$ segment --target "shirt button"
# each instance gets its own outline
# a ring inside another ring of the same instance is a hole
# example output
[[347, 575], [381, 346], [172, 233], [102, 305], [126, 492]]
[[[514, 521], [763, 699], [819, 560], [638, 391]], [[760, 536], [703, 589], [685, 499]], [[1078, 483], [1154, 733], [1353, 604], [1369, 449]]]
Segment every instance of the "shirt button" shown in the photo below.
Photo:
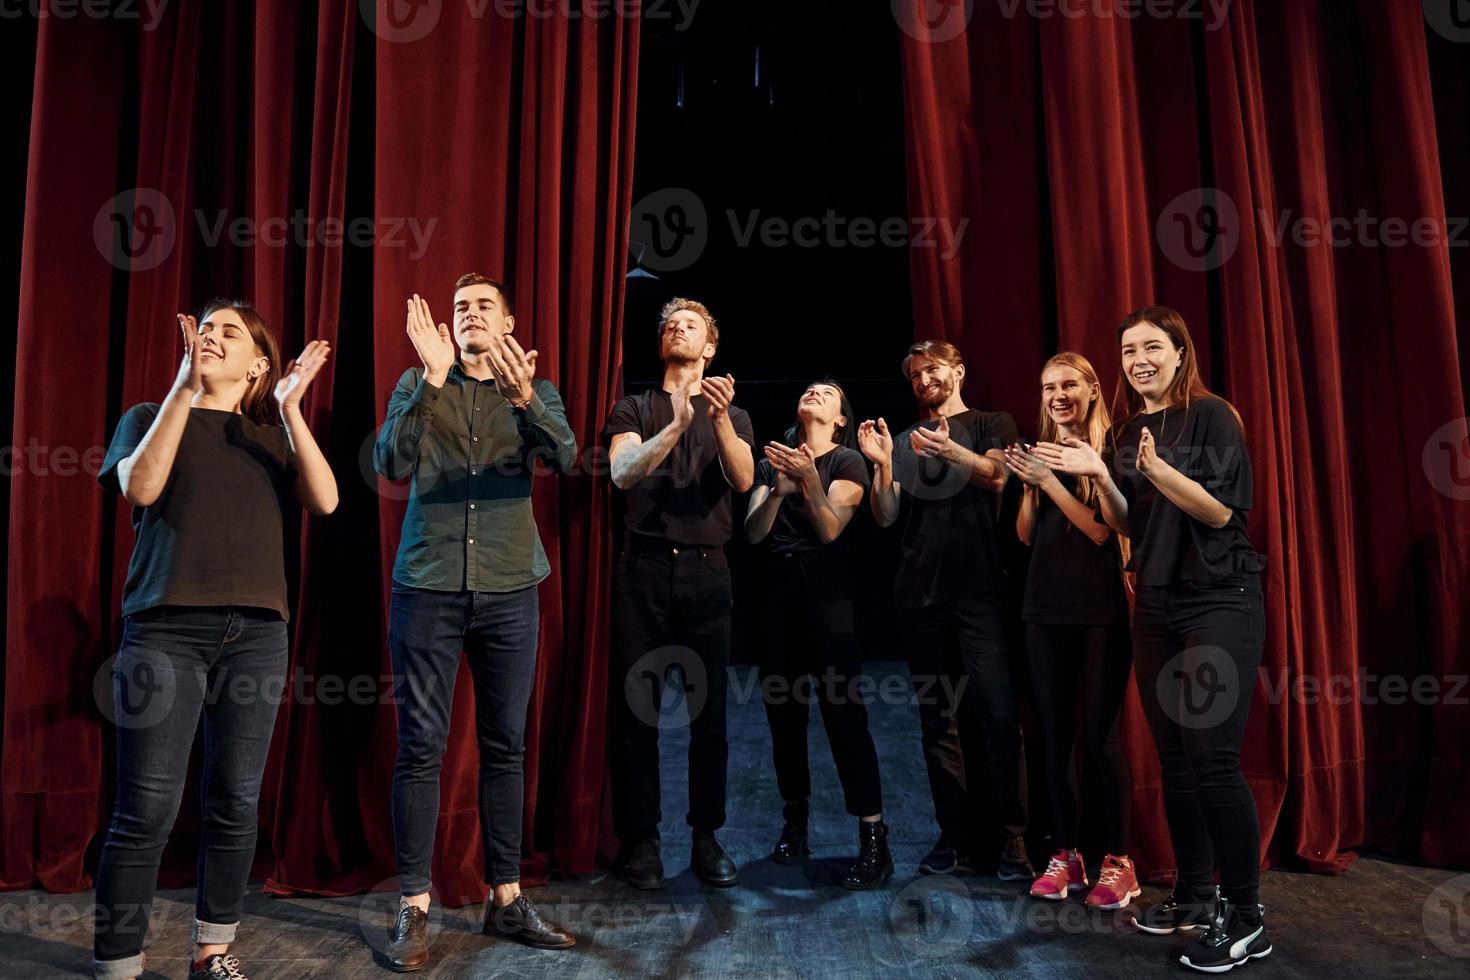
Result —
[[478, 442], [478, 437], [476, 436], [472, 436], [472, 442]]
[[481, 408], [477, 406], [475, 409], [476, 412], [480, 412], [481, 410]]
[[472, 545], [475, 543], [473, 538], [469, 538], [471, 539], [468, 539], [468, 544]]
[[472, 502], [469, 506], [471, 510], [474, 510], [477, 506], [473, 503]]
[[680, 553], [678, 548], [673, 548], [672, 550], [672, 554], [676, 556]]
[[476, 470], [472, 468], [470, 471], [471, 476], [472, 475], [476, 475], [477, 471]]

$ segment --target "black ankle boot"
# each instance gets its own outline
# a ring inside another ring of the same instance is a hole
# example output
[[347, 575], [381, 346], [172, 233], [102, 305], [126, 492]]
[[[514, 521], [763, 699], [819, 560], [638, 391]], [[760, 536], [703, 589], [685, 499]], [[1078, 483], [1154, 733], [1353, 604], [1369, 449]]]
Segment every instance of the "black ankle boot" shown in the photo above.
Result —
[[860, 854], [857, 861], [844, 878], [842, 886], [854, 890], [860, 890], [881, 887], [893, 873], [894, 865], [888, 844], [886, 823], [881, 821], [859, 823]]
[[810, 854], [806, 822], [798, 824], [789, 821], [784, 824], [780, 838], [773, 850], [772, 860], [781, 865], [793, 865]]

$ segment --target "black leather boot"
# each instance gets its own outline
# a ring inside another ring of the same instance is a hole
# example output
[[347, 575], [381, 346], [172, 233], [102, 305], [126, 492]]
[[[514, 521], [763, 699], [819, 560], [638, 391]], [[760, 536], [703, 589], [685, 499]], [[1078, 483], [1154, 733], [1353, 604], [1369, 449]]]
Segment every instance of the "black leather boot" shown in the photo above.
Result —
[[860, 848], [858, 860], [843, 879], [843, 886], [854, 891], [882, 887], [893, 874], [894, 865], [887, 839], [888, 835], [886, 824], [881, 821], [859, 823], [859, 840]]
[[772, 860], [781, 865], [793, 865], [811, 853], [809, 848], [807, 827], [805, 823], [796, 824], [788, 821], [783, 826], [780, 838], [773, 850]]
[[660, 850], [659, 840], [646, 838], [633, 846], [623, 865], [624, 874], [630, 886], [642, 890], [652, 890], [663, 889], [666, 884]]

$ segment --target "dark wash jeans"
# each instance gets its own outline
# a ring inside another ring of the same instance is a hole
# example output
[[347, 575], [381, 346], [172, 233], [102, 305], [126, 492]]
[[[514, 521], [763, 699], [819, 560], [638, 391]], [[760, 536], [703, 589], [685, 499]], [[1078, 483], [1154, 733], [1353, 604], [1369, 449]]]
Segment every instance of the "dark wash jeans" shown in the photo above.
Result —
[[1182, 889], [1198, 897], [1212, 893], [1213, 871], [1219, 869], [1222, 894], [1231, 901], [1251, 906], [1257, 902], [1261, 848], [1256, 804], [1241, 770], [1240, 751], [1264, 645], [1264, 605], [1258, 576], [1249, 573], [1207, 586], [1181, 582], [1167, 587], [1143, 586], [1137, 588], [1133, 632], [1138, 692], [1160, 757], [1165, 809]]
[[393, 778], [393, 820], [401, 893], [407, 897], [431, 891], [430, 869], [439, 811], [441, 766], [448, 738], [454, 689], [462, 652], [467, 656], [474, 686], [477, 738], [480, 758], [478, 801], [487, 884], [519, 882], [524, 798], [524, 732], [534, 676], [539, 628], [539, 607], [537, 586], [506, 593], [430, 591], [394, 584], [392, 592], [389, 638], [399, 730], [399, 746]]
[[257, 807], [266, 757], [285, 681], [288, 656], [288, 628], [275, 611], [249, 608], [160, 606], [126, 617], [121, 645], [111, 674], [116, 727], [117, 795], [98, 866], [94, 944], [94, 975], [103, 978], [131, 977], [142, 971], [141, 957], [162, 853], [181, 801], [191, 751], [202, 714], [204, 755], [200, 785], [203, 827], [198, 857], [195, 941], [222, 944], [235, 940], [243, 898], [255, 852]]
[[724, 549], [630, 541], [618, 561], [613, 586], [613, 652], [609, 675], [609, 713], [611, 726], [615, 826], [625, 845], [659, 837], [661, 810], [658, 737], [660, 728], [670, 723], [659, 712], [669, 668], [676, 663], [681, 667], [691, 727], [688, 767], [690, 809], [686, 819], [696, 833], [715, 831], [725, 822], [727, 756], [726, 709], [732, 604], [731, 577]]
[[857, 817], [880, 814], [882, 807], [879, 767], [862, 692], [853, 682], [862, 674], [861, 654], [853, 627], [852, 568], [850, 556], [823, 549], [769, 556], [766, 563], [768, 598], [763, 619], [765, 629], [760, 668], [763, 687], [769, 681], [780, 680], [765, 701], [778, 789], [785, 804], [784, 817], [790, 821], [805, 825], [811, 792], [808, 753], [808, 704], [817, 701], [843, 792], [847, 812]]
[[[1008, 641], [998, 596], [975, 595], [906, 610], [909, 667], [919, 705], [922, 744], [937, 821], [944, 836], [961, 849], [973, 849], [990, 836], [975, 824], [979, 815], [979, 787], [966, 782], [983, 768], [988, 769], [997, 822], [1009, 836], [1025, 833], [1028, 817], [1023, 775], [1022, 737], [1012, 688]], [[960, 735], [969, 722], [976, 727], [987, 758], [983, 760], [965, 760]], [[968, 679], [958, 705], [949, 703], [962, 678]], [[959, 712], [970, 712], [970, 718], [956, 717]]]

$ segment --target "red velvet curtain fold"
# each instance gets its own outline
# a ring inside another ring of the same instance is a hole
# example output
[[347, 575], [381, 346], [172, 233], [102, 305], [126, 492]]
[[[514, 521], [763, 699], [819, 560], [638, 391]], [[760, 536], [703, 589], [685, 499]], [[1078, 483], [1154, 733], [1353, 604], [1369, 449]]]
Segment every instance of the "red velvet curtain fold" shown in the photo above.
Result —
[[[1267, 859], [1294, 859], [1317, 871], [1340, 870], [1358, 845], [1384, 846], [1435, 863], [1470, 864], [1463, 827], [1470, 715], [1450, 693], [1470, 667], [1463, 615], [1470, 528], [1468, 505], [1437, 489], [1421, 458], [1435, 430], [1464, 418], [1464, 388], [1446, 241], [1400, 247], [1314, 245], [1294, 232], [1297, 221], [1375, 215], [1388, 243], [1390, 218], [1446, 220], [1425, 22], [1417, 1], [1271, 3], [1237, 0], [1218, 23], [1176, 18], [1005, 16], [1004, 6], [974, 5], [966, 32], [910, 30], [903, 43], [913, 213], [971, 220], [976, 230], [954, 261], [913, 249], [916, 332], [953, 340], [973, 358], [971, 400], [1034, 425], [1039, 365], [1055, 349], [1079, 349], [1097, 365], [1109, 392], [1117, 375], [1116, 323], [1145, 301], [1176, 306], [1190, 323], [1211, 385], [1231, 399], [1245, 418], [1258, 483], [1250, 532], [1267, 554], [1268, 647], [1244, 752], [1245, 771], [1258, 800]], [[1133, 848], [1147, 872], [1170, 869], [1156, 760], [1134, 691], [1125, 710], [1125, 739], [1135, 775]], [[1389, 674], [1438, 686], [1440, 697], [1402, 703], [1381, 678]]]

